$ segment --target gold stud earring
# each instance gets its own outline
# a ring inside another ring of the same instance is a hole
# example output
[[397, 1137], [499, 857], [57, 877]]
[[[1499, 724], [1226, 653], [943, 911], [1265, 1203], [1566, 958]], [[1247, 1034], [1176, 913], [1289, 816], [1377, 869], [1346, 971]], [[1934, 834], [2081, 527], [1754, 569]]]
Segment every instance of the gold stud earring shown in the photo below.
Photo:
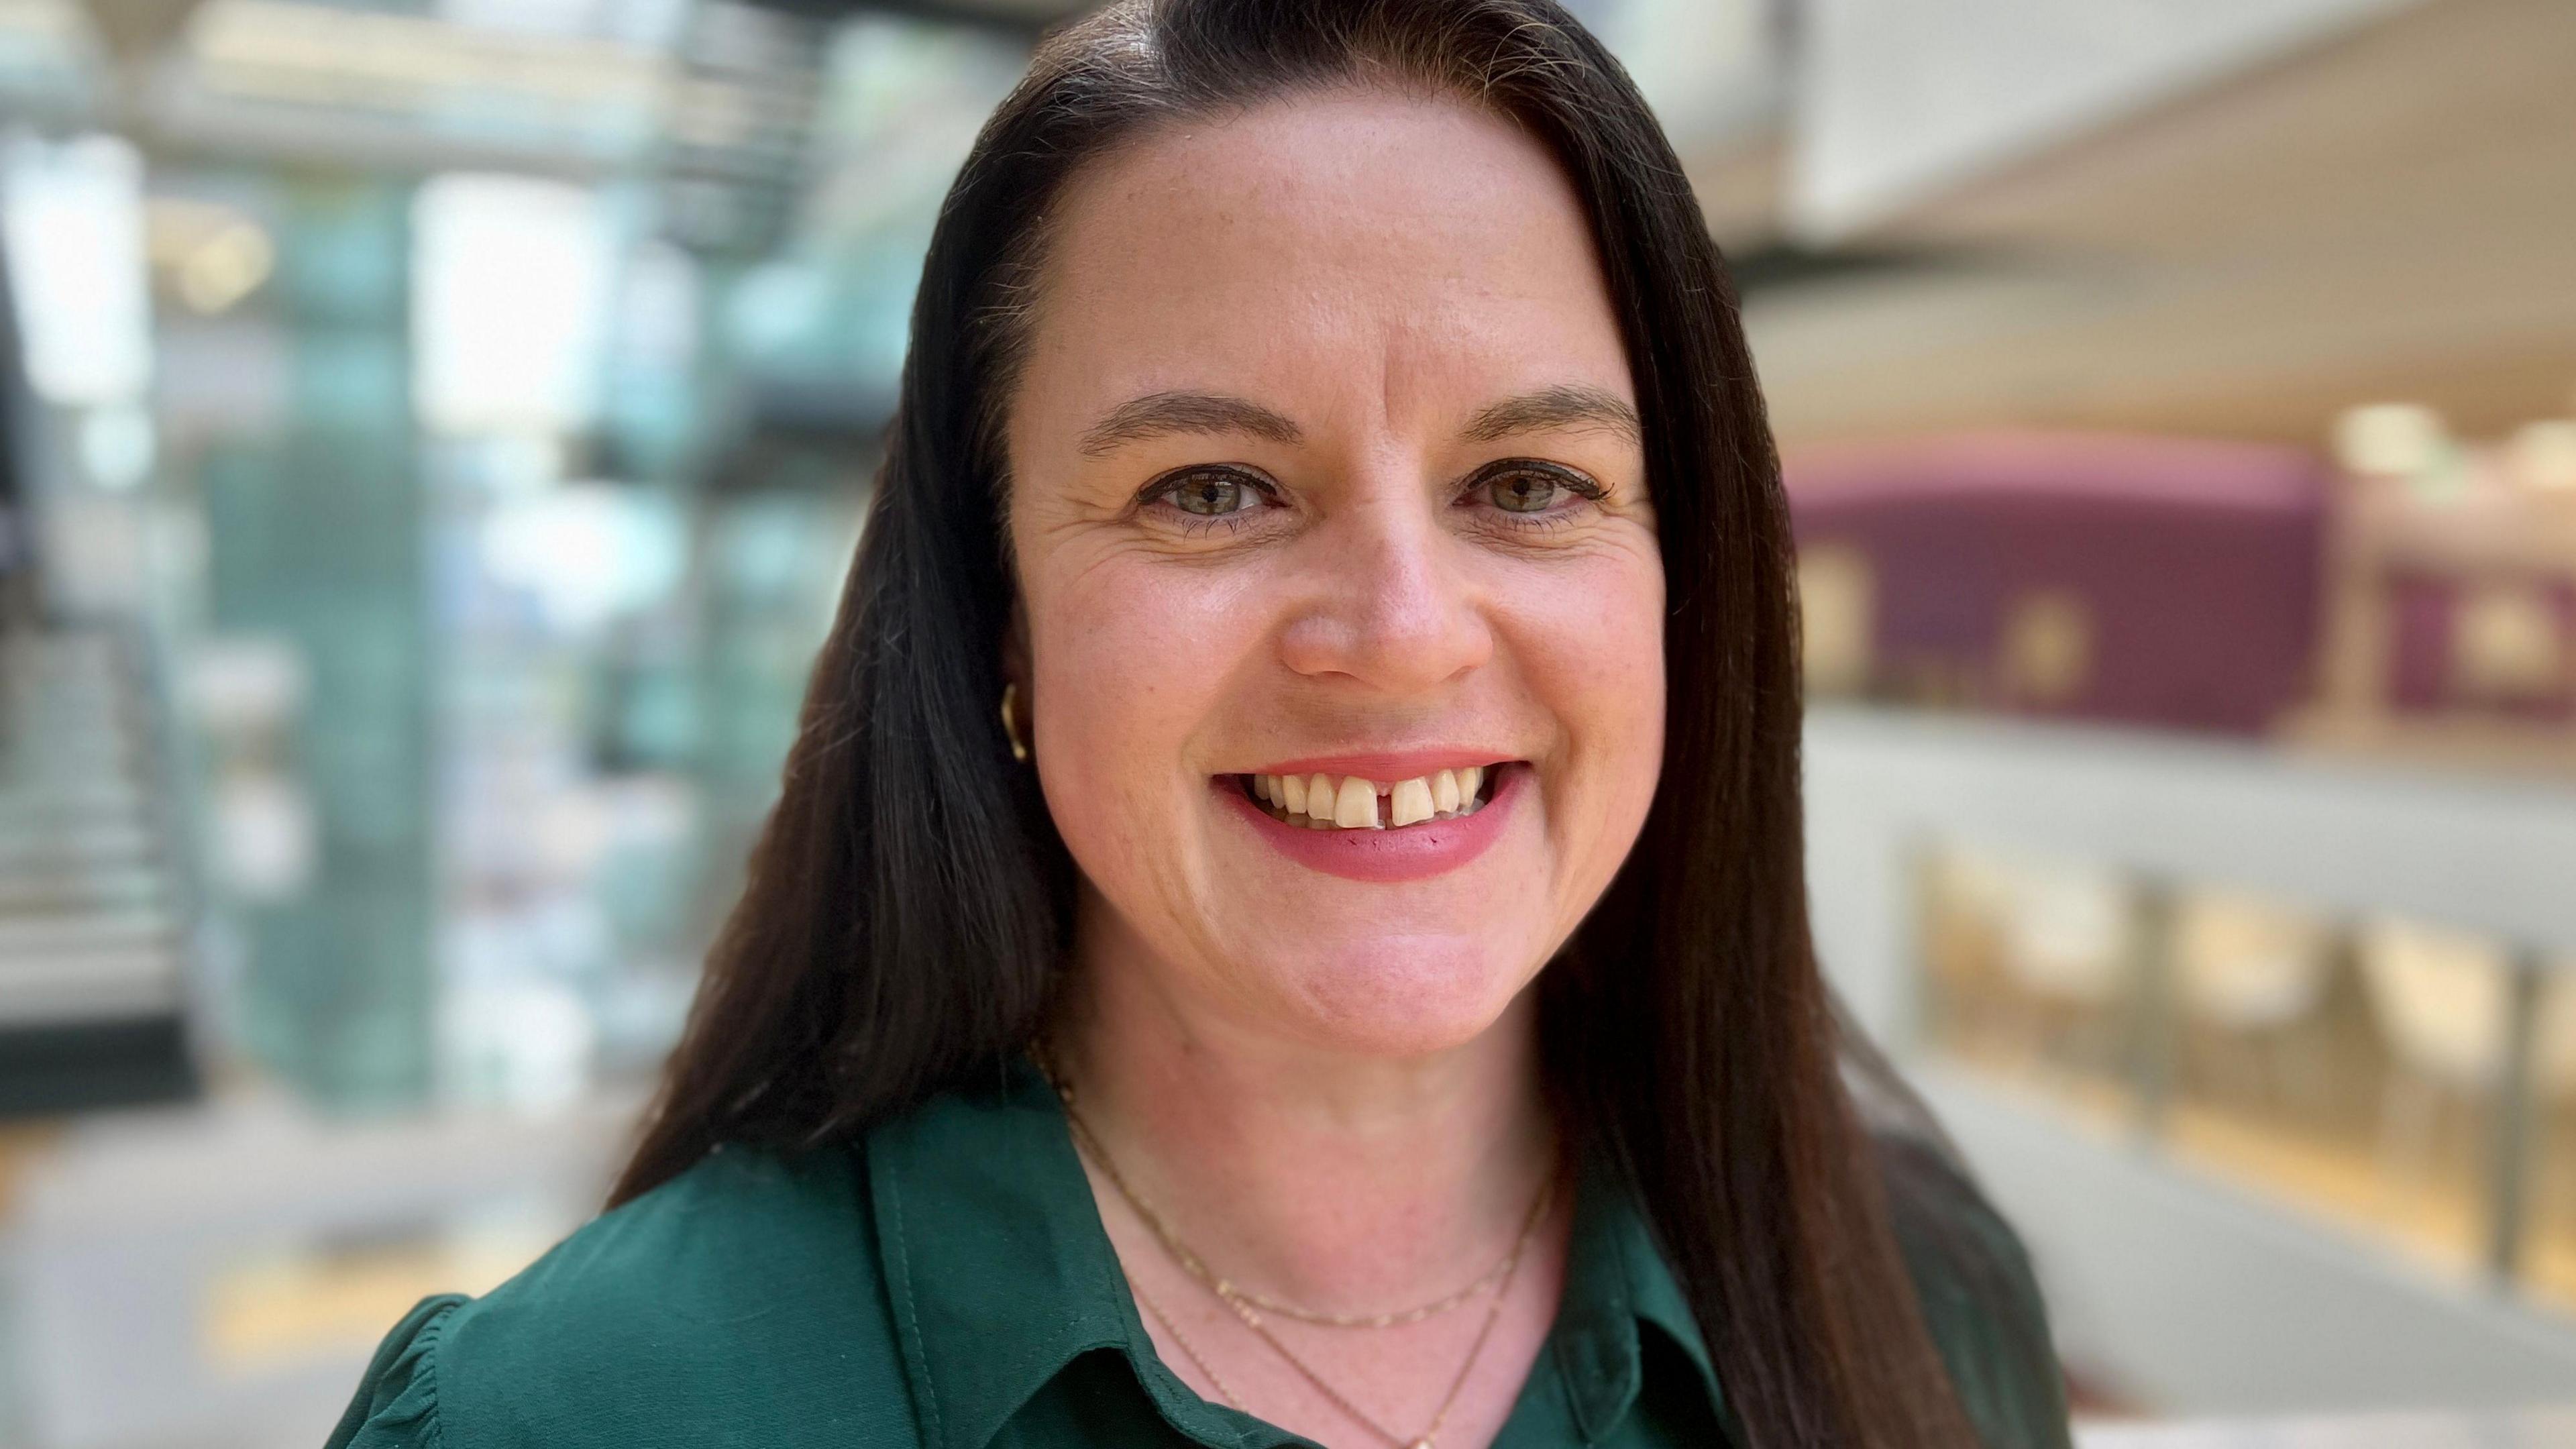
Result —
[[1015, 682], [1006, 684], [1001, 697], [1000, 713], [1002, 723], [1014, 760], [1025, 764], [1030, 759], [1030, 752], [1020, 735], [1016, 714], [1017, 686]]

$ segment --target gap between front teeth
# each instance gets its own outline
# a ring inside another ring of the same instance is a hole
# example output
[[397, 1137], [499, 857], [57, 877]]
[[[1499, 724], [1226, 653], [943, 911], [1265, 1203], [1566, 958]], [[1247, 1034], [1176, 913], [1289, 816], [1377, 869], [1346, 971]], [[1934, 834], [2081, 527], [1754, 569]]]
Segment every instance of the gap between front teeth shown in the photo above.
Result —
[[1471, 767], [1386, 783], [1355, 776], [1335, 777], [1320, 773], [1308, 775], [1254, 775], [1246, 777], [1254, 798], [1272, 807], [1273, 816], [1291, 824], [1317, 829], [1368, 829], [1399, 828], [1424, 821], [1470, 815], [1485, 804], [1481, 792], [1488, 772], [1485, 767]]

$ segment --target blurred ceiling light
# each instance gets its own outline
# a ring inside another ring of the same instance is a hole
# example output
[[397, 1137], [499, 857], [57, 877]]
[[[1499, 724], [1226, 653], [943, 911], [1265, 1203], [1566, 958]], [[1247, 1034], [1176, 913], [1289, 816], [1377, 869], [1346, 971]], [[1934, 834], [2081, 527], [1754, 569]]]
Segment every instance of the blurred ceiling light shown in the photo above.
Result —
[[2041, 705], [2065, 704], [2079, 696], [2094, 674], [2096, 649], [2093, 611], [2081, 596], [2060, 589], [2041, 589], [2014, 599], [2005, 619], [1998, 661], [2009, 696]]
[[2520, 486], [2541, 491], [2576, 491], [2576, 419], [2551, 419], [2526, 424], [2513, 436], [2509, 456], [2509, 473]]
[[1876, 665], [1876, 583], [1874, 566], [1865, 551], [1845, 545], [1818, 545], [1800, 549], [1796, 560], [1797, 594], [1800, 603], [1804, 677], [1809, 691], [1819, 695], [1858, 695], [1867, 689]]
[[422, 187], [415, 201], [413, 313], [415, 403], [429, 425], [451, 433], [562, 432], [585, 426], [597, 414], [610, 290], [612, 236], [607, 209], [591, 189], [536, 178], [460, 174], [437, 177]]
[[2411, 403], [2383, 403], [2351, 407], [2336, 419], [2333, 435], [2336, 458], [2349, 473], [2371, 476], [2396, 477], [2419, 475], [2438, 467], [2451, 449], [2447, 428], [2441, 416], [2431, 408]]
[[188, 197], [154, 197], [146, 210], [149, 255], [183, 305], [196, 314], [210, 316], [229, 310], [264, 283], [273, 272], [277, 253], [269, 235], [256, 221], [233, 207]]
[[276, 250], [265, 231], [244, 221], [225, 228], [191, 252], [178, 273], [179, 294], [184, 304], [201, 315], [223, 313], [259, 287], [272, 273]]
[[152, 351], [142, 197], [143, 159], [131, 144], [117, 138], [94, 134], [58, 143], [22, 136], [0, 148], [0, 238], [4, 236], [30, 380], [39, 394], [59, 404], [95, 407], [138, 397], [149, 382]]
[[2470, 698], [2494, 702], [2547, 701], [2566, 685], [2568, 659], [2557, 596], [2545, 588], [2518, 582], [2490, 582], [2470, 588], [2458, 601], [2453, 622], [2450, 659], [2453, 689]]
[[545, 494], [511, 500], [495, 509], [484, 524], [480, 543], [484, 562], [492, 577], [533, 594], [557, 626], [568, 631], [586, 630], [667, 595], [680, 581], [686, 569], [687, 542], [677, 511], [653, 497], [601, 483], [571, 483]]

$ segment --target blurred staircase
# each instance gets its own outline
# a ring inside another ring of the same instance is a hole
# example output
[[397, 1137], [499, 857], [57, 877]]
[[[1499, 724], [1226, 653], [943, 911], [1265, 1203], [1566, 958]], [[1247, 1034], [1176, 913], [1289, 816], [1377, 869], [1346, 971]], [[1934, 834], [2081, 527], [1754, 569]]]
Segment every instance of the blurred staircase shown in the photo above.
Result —
[[44, 1114], [189, 1095], [195, 1086], [185, 1026], [194, 894], [168, 776], [169, 712], [140, 632], [103, 626], [0, 628], [0, 1115]]

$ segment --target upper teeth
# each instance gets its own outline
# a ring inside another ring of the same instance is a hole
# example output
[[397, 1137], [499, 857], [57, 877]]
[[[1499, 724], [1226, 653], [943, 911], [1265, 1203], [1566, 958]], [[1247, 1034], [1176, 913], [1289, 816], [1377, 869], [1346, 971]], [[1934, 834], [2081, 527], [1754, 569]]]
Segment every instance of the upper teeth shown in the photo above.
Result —
[[1474, 813], [1484, 803], [1479, 797], [1485, 774], [1484, 766], [1472, 766], [1394, 782], [1378, 782], [1355, 776], [1261, 774], [1250, 777], [1255, 797], [1274, 806], [1281, 818], [1312, 828], [1348, 828], [1371, 829], [1406, 826], [1427, 820]]

